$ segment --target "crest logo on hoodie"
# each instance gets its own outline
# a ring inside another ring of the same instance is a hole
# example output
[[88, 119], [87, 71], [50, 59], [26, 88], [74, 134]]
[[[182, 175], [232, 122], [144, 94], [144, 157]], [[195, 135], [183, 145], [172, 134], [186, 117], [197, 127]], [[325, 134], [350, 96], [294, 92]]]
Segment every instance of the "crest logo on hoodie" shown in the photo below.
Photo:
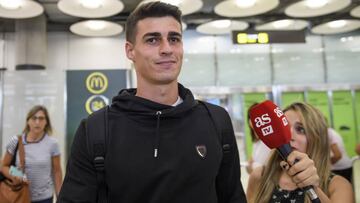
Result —
[[201, 158], [205, 158], [207, 154], [207, 149], [205, 145], [197, 145], [196, 148], [196, 150], [199, 156], [200, 154]]

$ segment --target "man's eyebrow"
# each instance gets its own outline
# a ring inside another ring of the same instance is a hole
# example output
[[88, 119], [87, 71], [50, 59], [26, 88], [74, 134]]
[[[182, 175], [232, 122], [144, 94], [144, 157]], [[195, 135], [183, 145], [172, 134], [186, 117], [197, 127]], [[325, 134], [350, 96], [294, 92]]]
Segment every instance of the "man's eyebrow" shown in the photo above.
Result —
[[158, 37], [162, 35], [158, 32], [149, 32], [151, 33], [146, 33], [143, 37], [143, 38], [150, 37]]
[[[157, 32], [148, 32], [150, 33], [146, 33], [143, 37], [143, 38], [150, 37], [160, 37], [161, 35], [161, 33]], [[172, 31], [168, 33], [168, 36], [177, 36], [182, 37], [182, 34], [178, 32], [177, 32]]]
[[167, 35], [172, 36], [177, 36], [182, 37], [182, 34], [178, 32], [169, 32], [169, 34]]

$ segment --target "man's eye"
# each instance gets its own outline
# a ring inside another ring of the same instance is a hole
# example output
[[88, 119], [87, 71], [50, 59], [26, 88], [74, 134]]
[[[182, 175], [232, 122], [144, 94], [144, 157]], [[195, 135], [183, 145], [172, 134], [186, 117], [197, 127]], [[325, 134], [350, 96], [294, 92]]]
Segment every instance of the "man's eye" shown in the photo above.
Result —
[[159, 40], [156, 38], [149, 38], [145, 41], [148, 43], [153, 44], [157, 42]]
[[179, 42], [182, 40], [178, 37], [172, 37], [168, 40], [171, 42]]

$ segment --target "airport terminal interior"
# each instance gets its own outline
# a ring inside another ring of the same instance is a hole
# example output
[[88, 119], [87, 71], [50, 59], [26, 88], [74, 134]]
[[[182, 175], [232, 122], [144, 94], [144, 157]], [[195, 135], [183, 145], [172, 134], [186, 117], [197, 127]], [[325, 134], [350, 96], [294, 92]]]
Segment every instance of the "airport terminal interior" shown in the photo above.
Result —
[[[192, 91], [196, 98], [224, 107], [230, 115], [234, 129], [240, 154], [242, 183], [246, 190], [249, 175], [245, 169], [252, 152], [252, 143], [248, 125], [247, 110], [253, 103], [271, 99], [282, 108], [296, 101], [306, 102], [318, 108], [326, 117], [330, 127], [336, 130], [342, 137], [346, 151], [353, 163], [353, 184], [356, 197], [356, 202], [360, 202], [360, 159], [354, 150], [360, 140], [360, 0], [162, 0], [178, 6], [183, 14], [183, 36], [184, 56], [179, 82]], [[41, 104], [48, 108], [54, 131], [53, 135], [60, 144], [62, 167], [65, 172], [66, 163], [75, 131], [81, 120], [90, 114], [110, 103], [112, 99], [121, 89], [136, 87], [136, 77], [133, 64], [126, 56], [124, 48], [125, 41], [125, 23], [129, 13], [139, 5], [149, 0], [0, 0], [0, 153], [3, 158], [6, 145], [13, 136], [21, 133], [25, 124], [25, 115], [33, 105]]]

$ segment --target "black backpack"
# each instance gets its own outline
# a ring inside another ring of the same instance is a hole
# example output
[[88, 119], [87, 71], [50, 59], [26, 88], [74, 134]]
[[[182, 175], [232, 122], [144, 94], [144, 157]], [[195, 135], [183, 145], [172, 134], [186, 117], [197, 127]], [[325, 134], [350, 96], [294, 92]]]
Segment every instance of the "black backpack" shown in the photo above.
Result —
[[[105, 163], [106, 149], [108, 138], [108, 113], [110, 108], [111, 107], [107, 106], [99, 110], [90, 115], [87, 120], [86, 131], [88, 148], [90, 153], [92, 153], [94, 168], [95, 166], [96, 174], [98, 191], [97, 198], [97, 203], [107, 203], [107, 187], [105, 179]], [[221, 142], [223, 150], [223, 155], [221, 171], [219, 171], [219, 176], [227, 174], [227, 163], [232, 160], [231, 153], [234, 146], [231, 145], [233, 139], [233, 132], [232, 128], [224, 128], [224, 126], [230, 125], [225, 123], [226, 119], [222, 119], [222, 116], [214, 116], [223, 112], [223, 110], [207, 103], [202, 101], [196, 101], [205, 107], [213, 123], [215, 129], [219, 137], [219, 142]]]

